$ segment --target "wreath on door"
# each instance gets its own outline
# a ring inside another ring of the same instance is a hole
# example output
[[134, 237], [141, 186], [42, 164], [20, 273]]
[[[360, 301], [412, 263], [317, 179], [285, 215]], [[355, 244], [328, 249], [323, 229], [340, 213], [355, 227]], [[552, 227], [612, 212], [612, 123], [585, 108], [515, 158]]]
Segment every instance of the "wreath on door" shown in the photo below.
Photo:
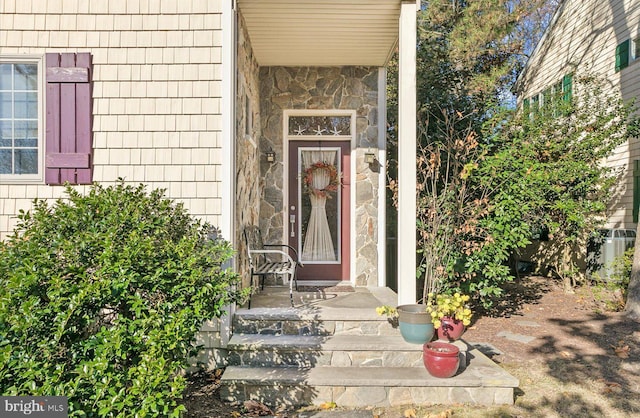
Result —
[[[340, 177], [336, 166], [328, 163], [319, 161], [314, 163], [303, 171], [302, 178], [305, 190], [308, 194], [320, 197], [331, 198], [330, 193], [337, 191], [340, 184]], [[314, 187], [314, 177], [320, 172], [327, 172], [329, 176], [329, 183], [324, 188], [320, 189]]]

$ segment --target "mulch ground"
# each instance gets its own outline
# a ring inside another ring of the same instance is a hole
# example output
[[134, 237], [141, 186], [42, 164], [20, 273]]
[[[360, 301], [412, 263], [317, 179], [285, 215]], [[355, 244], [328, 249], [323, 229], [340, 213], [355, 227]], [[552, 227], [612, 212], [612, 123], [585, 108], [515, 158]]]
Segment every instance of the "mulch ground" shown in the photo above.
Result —
[[[493, 314], [477, 316], [462, 338], [470, 342], [485, 343], [497, 350], [487, 353], [497, 363], [521, 376], [545, 376], [557, 383], [596, 382], [616, 411], [637, 411], [640, 394], [640, 324], [627, 320], [622, 313], [610, 311], [620, 304], [619, 295], [596, 287], [584, 287], [571, 294], [565, 293], [557, 282], [547, 278], [527, 277], [509, 286], [504, 300]], [[221, 371], [192, 375], [185, 399], [189, 418], [219, 418], [257, 416], [261, 413], [258, 409], [249, 412], [241, 405], [230, 405], [219, 401], [217, 393]], [[522, 382], [529, 397], [552, 398], [552, 393], [534, 393], [539, 386], [540, 391], [550, 390], [544, 383]], [[277, 415], [281, 417], [296, 417], [294, 412]], [[567, 405], [560, 405], [555, 410], [562, 410]], [[592, 416], [590, 411], [585, 416]]]
[[[640, 328], [637, 322], [628, 320], [622, 312], [615, 312], [610, 309], [620, 306], [619, 296], [606, 290], [592, 287], [582, 287], [577, 289], [575, 293], [565, 293], [559, 283], [547, 278], [528, 277], [510, 286], [507, 290], [507, 295], [498, 312], [491, 316], [486, 315], [479, 318], [466, 332], [464, 337], [467, 341], [493, 344], [502, 353], [491, 358], [498, 363], [547, 362], [554, 360], [557, 356], [578, 361], [596, 356], [613, 357], [623, 363], [632, 363], [640, 360]], [[506, 334], [533, 337], [532, 341], [525, 343], [503, 336]], [[603, 375], [615, 377], [617, 371], [611, 374], [602, 369]]]

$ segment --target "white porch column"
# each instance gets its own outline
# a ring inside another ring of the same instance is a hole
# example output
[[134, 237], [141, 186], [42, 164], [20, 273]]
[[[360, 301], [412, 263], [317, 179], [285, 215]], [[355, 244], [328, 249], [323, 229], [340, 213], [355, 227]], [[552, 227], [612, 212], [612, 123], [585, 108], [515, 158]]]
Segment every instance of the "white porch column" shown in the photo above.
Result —
[[222, 64], [223, 68], [222, 87], [222, 156], [221, 161], [223, 161], [222, 172], [221, 201], [221, 215], [218, 227], [221, 231], [224, 238], [235, 246], [235, 192], [235, 141], [235, 127], [236, 117], [235, 113], [236, 89], [236, 12], [233, 1], [223, 1], [222, 6]]
[[398, 71], [399, 75], [398, 98], [398, 217], [398, 304], [410, 304], [416, 302], [416, 150], [416, 82], [417, 12], [420, 2], [415, 0], [402, 0], [399, 27], [399, 56]]
[[[223, 238], [230, 242], [235, 248], [235, 204], [236, 200], [235, 175], [236, 168], [235, 159], [235, 139], [236, 131], [235, 126], [236, 116], [235, 111], [236, 89], [236, 46], [237, 42], [236, 29], [237, 24], [235, 2], [225, 0], [222, 4], [222, 63], [223, 67], [222, 86], [222, 159], [223, 163], [222, 170], [221, 203], [221, 215], [218, 227], [221, 231]], [[226, 307], [227, 314], [217, 320], [212, 321], [212, 332], [219, 332], [220, 340], [220, 347], [226, 347], [231, 337], [231, 322], [236, 308], [234, 304]], [[225, 267], [236, 268], [236, 259], [234, 256]], [[208, 364], [215, 363], [216, 359], [212, 357], [207, 360]]]

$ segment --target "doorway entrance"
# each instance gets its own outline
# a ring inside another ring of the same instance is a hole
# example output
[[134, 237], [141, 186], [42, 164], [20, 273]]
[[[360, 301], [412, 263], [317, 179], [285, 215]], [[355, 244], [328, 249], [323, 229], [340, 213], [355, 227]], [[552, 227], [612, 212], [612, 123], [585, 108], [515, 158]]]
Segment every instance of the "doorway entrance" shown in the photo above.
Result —
[[349, 280], [350, 245], [350, 141], [341, 141], [297, 140], [289, 142], [289, 200], [288, 204], [289, 236], [289, 244], [296, 249], [304, 267], [298, 270], [298, 280]]

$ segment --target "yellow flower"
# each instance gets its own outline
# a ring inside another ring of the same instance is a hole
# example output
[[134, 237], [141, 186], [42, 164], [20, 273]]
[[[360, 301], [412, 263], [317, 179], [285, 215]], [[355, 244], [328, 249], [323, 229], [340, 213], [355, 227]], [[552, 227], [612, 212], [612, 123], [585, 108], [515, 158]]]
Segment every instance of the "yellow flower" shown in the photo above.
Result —
[[450, 317], [463, 322], [465, 326], [470, 324], [472, 316], [472, 312], [465, 303], [470, 300], [470, 297], [457, 292], [453, 295], [439, 294], [434, 297], [434, 294], [429, 294], [429, 298], [427, 302], [427, 310], [431, 315], [435, 327], [441, 326], [441, 322], [440, 319], [444, 317]]
[[383, 305], [383, 306], [376, 307], [376, 311], [378, 315], [382, 316], [384, 315], [388, 316], [393, 317], [397, 315], [397, 309], [387, 305]]

